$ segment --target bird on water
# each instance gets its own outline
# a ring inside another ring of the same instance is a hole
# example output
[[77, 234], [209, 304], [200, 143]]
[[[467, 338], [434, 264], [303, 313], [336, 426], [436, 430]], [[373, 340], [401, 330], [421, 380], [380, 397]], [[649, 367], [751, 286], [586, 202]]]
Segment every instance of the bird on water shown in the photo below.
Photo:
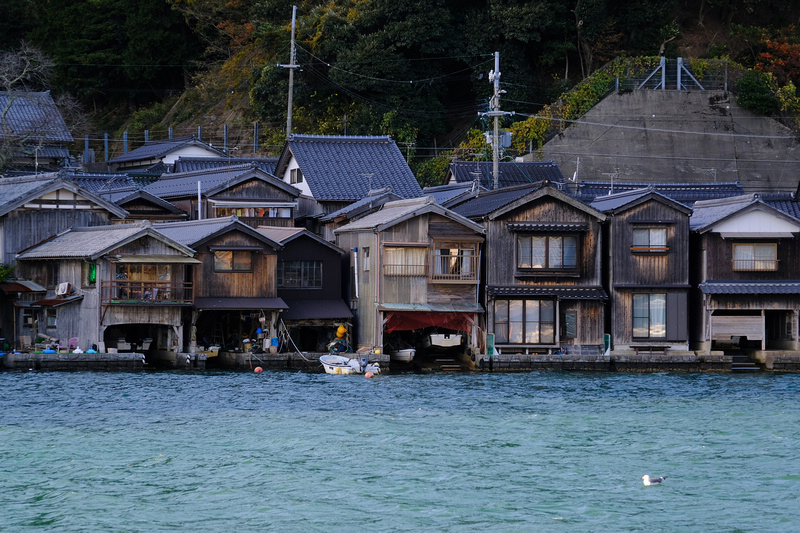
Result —
[[643, 484], [646, 486], [661, 484], [665, 480], [667, 476], [661, 476], [652, 478], [646, 474], [642, 476]]

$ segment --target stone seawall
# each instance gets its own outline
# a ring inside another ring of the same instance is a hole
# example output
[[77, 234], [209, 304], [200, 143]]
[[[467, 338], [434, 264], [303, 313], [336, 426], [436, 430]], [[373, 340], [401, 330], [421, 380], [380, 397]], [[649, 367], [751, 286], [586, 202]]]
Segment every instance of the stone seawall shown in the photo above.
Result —
[[674, 371], [699, 372], [731, 372], [731, 357], [723, 355], [706, 355], [686, 354], [674, 355], [630, 353], [630, 354], [591, 355], [581, 354], [501, 354], [490, 357], [485, 356], [478, 362], [478, 369], [483, 371], [506, 372], [540, 370], [605, 371], [610, 372], [651, 372]]
[[2, 358], [5, 369], [10, 370], [41, 370], [64, 371], [94, 370], [107, 371], [120, 371], [141, 370], [146, 368], [144, 354], [138, 353], [84, 353], [80, 354], [68, 353], [8, 353]]

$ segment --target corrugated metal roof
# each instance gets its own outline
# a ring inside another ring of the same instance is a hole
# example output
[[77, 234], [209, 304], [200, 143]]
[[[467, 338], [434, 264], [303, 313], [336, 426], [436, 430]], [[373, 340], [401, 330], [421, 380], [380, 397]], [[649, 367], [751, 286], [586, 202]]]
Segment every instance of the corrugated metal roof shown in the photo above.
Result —
[[603, 288], [598, 286], [550, 286], [514, 285], [512, 286], [487, 286], [487, 293], [494, 296], [508, 296], [512, 297], [523, 296], [548, 296], [566, 300], [603, 300], [609, 297]]
[[306, 300], [286, 299], [285, 301], [289, 308], [281, 314], [281, 318], [285, 320], [316, 320], [347, 319], [352, 318], [353, 314], [345, 302], [341, 299]]
[[78, 302], [84, 299], [84, 295], [76, 295], [63, 298], [45, 299], [33, 302], [29, 305], [32, 307], [58, 307], [69, 304]]
[[386, 188], [381, 191], [371, 191], [367, 196], [340, 209], [320, 217], [320, 221], [324, 222], [332, 220], [340, 216], [345, 216], [349, 218], [355, 214], [368, 211], [372, 208], [378, 208], [388, 202], [402, 199], [401, 197], [387, 190]]
[[11, 137], [22, 137], [28, 142], [35, 143], [39, 140], [50, 142], [73, 142], [74, 140], [62, 116], [49, 92], [0, 91], [0, 110], [3, 110], [3, 126], [0, 130], [0, 138]]
[[0, 289], [7, 294], [15, 293], [42, 292], [46, 292], [46, 288], [32, 281], [26, 280], [9, 280], [0, 284]]
[[429, 213], [436, 213], [453, 219], [481, 234], [485, 233], [484, 228], [454, 212], [442, 207], [435, 203], [431, 196], [385, 203], [380, 210], [365, 216], [335, 230], [334, 233], [372, 229], [380, 229], [393, 225], [411, 217]]
[[497, 210], [508, 205], [525, 196], [546, 186], [546, 182], [539, 182], [535, 183], [512, 187], [508, 187], [480, 193], [474, 198], [466, 201], [452, 208], [453, 211], [464, 217], [471, 218], [484, 217]]
[[[365, 197], [371, 189], [386, 187], [402, 198], [415, 198], [422, 195], [422, 190], [395, 142], [388, 136], [347, 136], [301, 135], [293, 134], [287, 142], [287, 150], [294, 156], [315, 199], [319, 201], [356, 201]], [[282, 172], [288, 162], [283, 155], [278, 172]]]
[[378, 310], [383, 311], [411, 311], [434, 312], [449, 313], [453, 312], [457, 313], [470, 312], [484, 313], [483, 307], [478, 302], [454, 302], [452, 303], [439, 303], [417, 304], [393, 303], [384, 303], [378, 305]]
[[205, 194], [214, 189], [252, 177], [263, 179], [288, 192], [293, 193], [295, 197], [300, 196], [300, 191], [269, 174], [256, 168], [251, 164], [244, 164], [212, 168], [204, 170], [175, 174], [165, 174], [159, 180], [144, 187], [145, 191], [162, 198], [172, 198], [196, 195], [198, 191], [198, 182], [200, 187], [200, 193]]
[[153, 224], [153, 229], [164, 235], [170, 239], [191, 248], [209, 238], [222, 232], [235, 229], [248, 234], [263, 242], [267, 246], [276, 249], [280, 249], [280, 244], [276, 241], [240, 221], [236, 215], [198, 220], [174, 222], [168, 222]]
[[758, 295], [761, 294], [800, 294], [800, 280], [788, 280], [784, 281], [708, 281], [698, 285], [703, 293], [708, 294]]
[[[498, 162], [499, 172], [498, 183], [500, 188], [533, 183], [548, 180], [553, 183], [566, 183], [564, 177], [556, 163], [548, 161], [546, 162]], [[480, 185], [487, 189], [493, 189], [493, 161], [453, 161], [449, 167], [449, 173], [452, 179], [459, 183], [473, 182], [477, 180]]]

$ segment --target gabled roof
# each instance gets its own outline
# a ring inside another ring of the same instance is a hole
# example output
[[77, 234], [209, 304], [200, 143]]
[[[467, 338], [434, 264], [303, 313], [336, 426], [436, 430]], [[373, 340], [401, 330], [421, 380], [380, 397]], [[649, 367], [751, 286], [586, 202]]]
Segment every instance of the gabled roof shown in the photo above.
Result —
[[300, 135], [294, 134], [289, 138], [276, 166], [276, 175], [283, 176], [292, 158], [296, 160], [313, 197], [319, 201], [355, 201], [364, 198], [369, 190], [388, 186], [392, 192], [403, 198], [416, 198], [422, 194], [421, 188], [396, 144], [389, 136], [346, 136]]
[[681, 203], [677, 202], [648, 186], [645, 188], [630, 190], [601, 197], [590, 203], [590, 206], [601, 212], [614, 214], [629, 209], [649, 200], [654, 199], [671, 206], [674, 208], [687, 214], [691, 214], [691, 208]]
[[755, 211], [761, 211], [794, 225], [800, 224], [800, 219], [764, 202], [758, 194], [749, 194], [735, 197], [696, 202], [690, 220], [690, 228], [701, 233], [709, 231], [716, 225], [739, 216]]
[[62, 116], [49, 92], [0, 91], [0, 110], [4, 111], [3, 127], [0, 131], [0, 138], [7, 137], [14, 137], [29, 138], [33, 141], [56, 142], [73, 142], [74, 140]]
[[129, 188], [121, 189], [107, 193], [102, 194], [103, 197], [116, 204], [122, 206], [136, 200], [142, 200], [150, 203], [174, 215], [189, 216], [186, 212], [179, 208], [174, 204], [156, 196], [137, 187], [134, 189]]
[[454, 212], [436, 204], [433, 198], [429, 196], [413, 199], [396, 201], [387, 203], [378, 211], [334, 230], [334, 233], [368, 230], [382, 231], [409, 219], [426, 214], [438, 214], [460, 223], [478, 233], [485, 234], [485, 228]]
[[173, 174], [166, 174], [159, 180], [145, 187], [144, 190], [156, 196], [163, 198], [175, 198], [198, 195], [198, 181], [200, 185], [200, 193], [204, 196], [208, 196], [249, 179], [260, 179], [296, 198], [301, 194], [299, 190], [266, 172], [255, 167], [249, 163], [241, 165], [229, 166], [197, 171]]
[[739, 182], [733, 183], [666, 183], [654, 184], [631, 182], [606, 182], [584, 181], [576, 184], [577, 191], [576, 196], [582, 201], [588, 203], [598, 201], [612, 193], [621, 193], [649, 188], [653, 189], [667, 197], [682, 204], [690, 206], [697, 201], [743, 195], [745, 191]]
[[102, 194], [125, 188], [138, 188], [138, 184], [127, 174], [121, 173], [93, 173], [73, 172], [71, 175], [71, 180], [81, 187], [97, 194]]
[[172, 172], [178, 173], [199, 171], [242, 164], [250, 164], [266, 172], [274, 175], [275, 168], [278, 160], [277, 158], [259, 158], [215, 157], [189, 157], [181, 156], [174, 162]]
[[471, 219], [480, 219], [485, 218], [496, 219], [535, 200], [546, 196], [550, 196], [600, 220], [605, 220], [606, 216], [553, 187], [549, 182], [537, 182], [537, 183], [497, 189], [492, 191], [482, 192], [475, 198], [467, 201], [453, 208], [456, 213]]
[[188, 247], [195, 248], [216, 237], [230, 231], [237, 231], [247, 234], [274, 250], [278, 250], [282, 247], [279, 243], [240, 221], [235, 215], [199, 220], [157, 223], [152, 225], [155, 230], [171, 239]]
[[255, 229], [260, 233], [273, 240], [283, 246], [300, 238], [306, 237], [318, 242], [335, 251], [340, 254], [344, 253], [344, 250], [320, 237], [320, 236], [304, 228], [292, 227], [260, 226]]
[[225, 156], [224, 152], [192, 136], [188, 137], [152, 141], [148, 141], [142, 146], [114, 158], [108, 162], [112, 164], [132, 161], [161, 159], [173, 152], [180, 149], [191, 146], [196, 146], [204, 149], [208, 152], [210, 156]]
[[352, 203], [338, 210], [332, 212], [319, 218], [320, 222], [327, 222], [342, 217], [349, 219], [371, 210], [376, 209], [388, 202], [403, 199], [392, 192], [387, 188], [377, 190], [371, 190], [363, 199]]
[[78, 186], [68, 179], [64, 179], [67, 173], [63, 172], [51, 173], [0, 179], [0, 217], [13, 210], [22, 206], [27, 203], [53, 191], [66, 189], [95, 203], [99, 207], [107, 210], [119, 218], [125, 218], [127, 211], [91, 192]]
[[178, 251], [180, 256], [193, 257], [194, 250], [170, 239], [153, 229], [149, 223], [145, 222], [102, 226], [72, 228], [40, 244], [36, 245], [17, 255], [17, 259], [21, 260], [40, 259], [80, 259], [95, 260], [117, 248], [135, 240], [149, 236], [164, 243]]
[[[499, 169], [498, 188], [527, 184], [548, 180], [553, 183], [565, 183], [565, 179], [558, 166], [552, 161], [545, 162], [498, 162]], [[454, 181], [458, 183], [477, 182], [486, 189], [493, 189], [493, 161], [455, 161], [450, 164], [445, 182], [450, 182]]]

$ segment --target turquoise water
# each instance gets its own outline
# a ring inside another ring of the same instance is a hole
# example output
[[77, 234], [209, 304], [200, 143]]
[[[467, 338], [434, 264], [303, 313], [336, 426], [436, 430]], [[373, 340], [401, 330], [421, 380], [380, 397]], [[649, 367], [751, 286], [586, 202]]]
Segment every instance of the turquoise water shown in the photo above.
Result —
[[[485, 531], [797, 531], [800, 518], [800, 375], [646, 374], [559, 373], [386, 375], [375, 378], [282, 372], [248, 373], [0, 373], [0, 531], [447, 531], [462, 532]], [[668, 475], [662, 486], [643, 487], [641, 475]]]

